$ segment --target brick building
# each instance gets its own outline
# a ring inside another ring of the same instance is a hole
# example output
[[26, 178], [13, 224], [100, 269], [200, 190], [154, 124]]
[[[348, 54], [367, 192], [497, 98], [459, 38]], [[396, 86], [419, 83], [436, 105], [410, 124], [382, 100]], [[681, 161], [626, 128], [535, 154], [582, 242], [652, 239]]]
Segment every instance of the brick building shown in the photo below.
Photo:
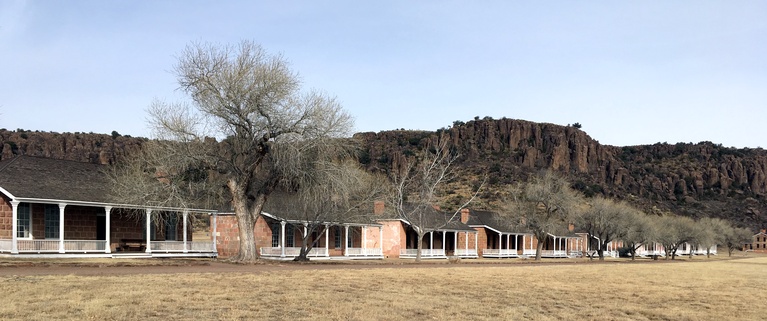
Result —
[[110, 257], [126, 255], [148, 257], [208, 257], [217, 255], [212, 241], [193, 241], [189, 219], [189, 213], [215, 213], [215, 211], [160, 207], [126, 204], [114, 200], [109, 196], [110, 184], [102, 165], [28, 156], [19, 156], [0, 162], [0, 255], [35, 257], [39, 256], [50, 257]]

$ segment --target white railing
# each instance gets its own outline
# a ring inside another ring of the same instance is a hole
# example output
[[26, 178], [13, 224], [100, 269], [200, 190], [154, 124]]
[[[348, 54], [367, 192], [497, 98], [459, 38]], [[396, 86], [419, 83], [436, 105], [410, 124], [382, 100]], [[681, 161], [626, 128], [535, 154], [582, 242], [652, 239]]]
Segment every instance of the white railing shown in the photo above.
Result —
[[59, 252], [59, 240], [17, 240], [17, 244], [19, 252], [34, 252], [38, 253], [47, 252]]
[[12, 240], [6, 239], [0, 239], [0, 252], [11, 252], [12, 248]]
[[214, 252], [214, 243], [211, 241], [191, 241], [193, 242], [188, 242], [188, 250], [192, 252]]
[[564, 250], [542, 250], [541, 252], [541, 256], [544, 257], [567, 257], [567, 252]]
[[647, 250], [637, 250], [636, 252], [636, 256], [665, 256], [665, 251]]
[[483, 256], [505, 257], [513, 257], [518, 256], [518, 250], [516, 249], [484, 249], [483, 252]]
[[[278, 247], [261, 247], [260, 250], [261, 256], [268, 257], [282, 257], [282, 248]], [[312, 248], [307, 255], [309, 257], [319, 257], [328, 256], [328, 250], [325, 248]], [[285, 247], [284, 257], [295, 257], [300, 255], [301, 247]]]
[[522, 255], [528, 256], [532, 256], [536, 255], [536, 249], [523, 249], [523, 251]]
[[184, 248], [184, 241], [151, 241], [151, 251], [166, 252], [183, 252]]
[[[421, 256], [424, 257], [432, 257], [445, 256], [445, 250], [443, 249], [422, 249], [421, 252]], [[401, 249], [400, 252], [400, 257], [416, 257], [417, 255], [417, 249]]]
[[345, 253], [346, 256], [382, 256], [382, 249], [380, 248], [346, 248]]
[[454, 251], [454, 255], [456, 256], [463, 257], [469, 256], [473, 257], [477, 257], [478, 256], [477, 251], [476, 249], [457, 249]]
[[571, 257], [583, 257], [583, 253], [582, 251], [578, 251], [572, 250], [574, 251], [569, 251], [568, 254]]
[[64, 240], [64, 246], [65, 252], [101, 252], [105, 251], [106, 247], [106, 241], [102, 240]]

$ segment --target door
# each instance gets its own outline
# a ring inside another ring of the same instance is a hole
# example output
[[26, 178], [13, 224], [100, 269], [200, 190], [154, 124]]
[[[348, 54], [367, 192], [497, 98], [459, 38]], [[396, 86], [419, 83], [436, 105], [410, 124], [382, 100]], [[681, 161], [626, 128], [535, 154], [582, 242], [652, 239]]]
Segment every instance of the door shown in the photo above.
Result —
[[106, 217], [104, 216], [97, 216], [96, 223], [96, 239], [99, 240], [106, 240]]

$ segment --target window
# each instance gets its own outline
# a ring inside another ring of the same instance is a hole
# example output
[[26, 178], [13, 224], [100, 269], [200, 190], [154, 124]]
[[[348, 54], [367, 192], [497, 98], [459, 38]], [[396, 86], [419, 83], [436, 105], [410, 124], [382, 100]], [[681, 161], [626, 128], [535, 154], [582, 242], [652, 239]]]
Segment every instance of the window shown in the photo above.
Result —
[[278, 223], [272, 223], [271, 225], [270, 223], [271, 233], [271, 239], [272, 247], [279, 247], [280, 245], [280, 234], [279, 236], [281, 225]]
[[353, 248], [353, 238], [354, 232], [353, 234], [353, 229], [348, 229], [349, 232], [347, 236], [347, 248]]
[[59, 210], [58, 206], [54, 205], [45, 205], [44, 212], [44, 235], [46, 239], [59, 239], [59, 229], [60, 221]]
[[288, 226], [286, 229], [286, 247], [294, 247], [294, 230], [293, 226]]
[[334, 244], [335, 248], [341, 248], [342, 244], [341, 233], [341, 227], [339, 226], [334, 226]]
[[177, 240], [177, 231], [178, 219], [177, 215], [171, 213], [166, 222], [165, 229], [165, 240]]
[[31, 238], [31, 213], [30, 204], [26, 203], [22, 203], [18, 205], [17, 212], [17, 237], [22, 238]]

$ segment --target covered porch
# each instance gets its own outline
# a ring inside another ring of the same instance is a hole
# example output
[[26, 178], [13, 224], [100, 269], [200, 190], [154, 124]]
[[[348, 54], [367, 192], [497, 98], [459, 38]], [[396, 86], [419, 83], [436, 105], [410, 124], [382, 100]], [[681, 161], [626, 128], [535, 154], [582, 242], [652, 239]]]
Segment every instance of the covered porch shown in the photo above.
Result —
[[[316, 259], [383, 259], [382, 243], [383, 237], [383, 226], [372, 224], [344, 223], [323, 223], [320, 231], [315, 231], [310, 235], [309, 242], [316, 245], [311, 248], [307, 256]], [[286, 220], [266, 213], [262, 213], [270, 232], [271, 246], [259, 248], [260, 254], [263, 258], [286, 260], [292, 259], [300, 255], [302, 240], [301, 236], [309, 233], [307, 228], [308, 224], [298, 221]]]
[[494, 232], [494, 235], [488, 235], [487, 240], [487, 248], [483, 250], [482, 257], [493, 258], [513, 258], [527, 256], [531, 254], [534, 255], [535, 250], [532, 246], [531, 235], [526, 233], [506, 233], [487, 227], [486, 228], [490, 231]]
[[11, 208], [11, 238], [0, 239], [0, 253], [20, 257], [115, 257], [130, 253], [138, 254], [142, 257], [216, 257], [215, 243], [210, 240], [192, 240], [190, 226], [189, 211], [165, 208], [131, 208], [80, 202], [24, 199], [9, 199], [3, 198]]
[[[478, 247], [478, 234], [476, 230], [451, 230], [443, 229], [441, 230], [431, 231], [425, 234], [421, 244], [422, 245], [421, 254], [421, 258], [430, 258], [445, 259], [449, 256], [453, 256], [463, 258], [478, 258], [477, 245]], [[417, 233], [413, 229], [408, 226], [406, 230], [406, 241], [405, 248], [400, 249], [399, 258], [416, 258], [418, 253], [417, 245], [418, 239]]]
[[582, 239], [578, 236], [560, 236], [549, 234], [544, 243], [544, 245], [541, 253], [541, 257], [550, 258], [570, 258], [582, 256], [583, 248]]

